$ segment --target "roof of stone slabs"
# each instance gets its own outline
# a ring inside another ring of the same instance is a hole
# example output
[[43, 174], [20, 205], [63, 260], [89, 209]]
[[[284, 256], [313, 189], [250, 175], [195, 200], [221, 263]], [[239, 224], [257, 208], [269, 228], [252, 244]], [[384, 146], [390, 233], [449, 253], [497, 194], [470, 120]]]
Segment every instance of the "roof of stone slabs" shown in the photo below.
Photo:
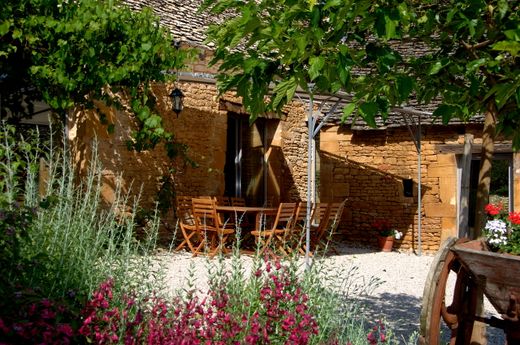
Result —
[[[429, 105], [419, 104], [413, 99], [411, 102], [400, 107], [396, 107], [390, 110], [385, 120], [380, 117], [376, 118], [377, 129], [383, 129], [418, 124], [420, 120], [422, 125], [442, 125], [442, 118], [432, 115], [439, 102], [431, 102]], [[343, 107], [351, 100], [348, 95], [326, 97], [322, 96], [316, 97], [315, 105], [319, 110], [321, 114], [319, 120], [324, 121], [325, 125], [340, 124], [347, 125], [356, 130], [365, 130], [374, 129], [359, 117], [353, 116], [349, 117], [346, 121], [341, 122]], [[485, 118], [481, 115], [477, 115], [465, 122], [457, 118], [452, 118], [449, 122], [450, 125], [471, 124], [482, 124]], [[308, 103], [308, 98], [300, 95], [299, 98]]]
[[140, 10], [144, 7], [148, 7], [152, 9], [155, 14], [160, 18], [160, 23], [164, 26], [170, 29], [174, 36], [181, 41], [197, 46], [202, 46], [210, 48], [212, 47], [203, 43], [206, 37], [205, 32], [211, 22], [218, 22], [217, 18], [211, 17], [206, 13], [198, 13], [198, 9], [204, 0], [123, 0], [131, 9]]

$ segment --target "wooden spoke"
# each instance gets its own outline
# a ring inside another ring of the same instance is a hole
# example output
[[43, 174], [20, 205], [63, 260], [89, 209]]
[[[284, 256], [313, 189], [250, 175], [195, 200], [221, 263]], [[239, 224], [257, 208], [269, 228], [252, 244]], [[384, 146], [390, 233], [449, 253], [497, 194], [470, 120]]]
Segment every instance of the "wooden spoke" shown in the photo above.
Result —
[[[450, 344], [455, 344], [459, 330], [461, 312], [466, 306], [464, 298], [468, 286], [467, 275], [454, 254], [450, 249], [456, 244], [467, 242], [467, 239], [450, 238], [444, 242], [433, 261], [427, 278], [424, 290], [420, 320], [420, 344], [427, 345], [438, 345], [440, 341], [441, 318], [452, 331]], [[455, 285], [453, 303], [447, 307], [445, 299], [446, 295], [447, 282], [451, 271], [457, 274], [457, 281]]]

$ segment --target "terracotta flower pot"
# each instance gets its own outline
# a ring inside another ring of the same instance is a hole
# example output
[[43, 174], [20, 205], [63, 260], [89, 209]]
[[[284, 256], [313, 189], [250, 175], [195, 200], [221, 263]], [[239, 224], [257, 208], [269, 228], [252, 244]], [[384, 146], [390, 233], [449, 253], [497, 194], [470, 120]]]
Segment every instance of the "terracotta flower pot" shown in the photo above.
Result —
[[392, 251], [394, 238], [393, 236], [388, 236], [386, 237], [382, 236], [378, 236], [378, 240], [379, 248], [384, 252], [390, 252]]

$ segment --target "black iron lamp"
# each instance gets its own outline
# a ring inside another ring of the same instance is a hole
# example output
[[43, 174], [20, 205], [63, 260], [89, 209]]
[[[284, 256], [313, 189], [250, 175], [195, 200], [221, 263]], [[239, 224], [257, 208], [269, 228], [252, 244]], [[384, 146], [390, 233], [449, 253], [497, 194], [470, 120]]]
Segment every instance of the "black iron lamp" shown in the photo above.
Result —
[[173, 103], [172, 109], [176, 114], [178, 119], [178, 117], [180, 112], [182, 111], [183, 107], [183, 101], [184, 95], [180, 89], [176, 88], [171, 92], [170, 96], [172, 100], [172, 105]]

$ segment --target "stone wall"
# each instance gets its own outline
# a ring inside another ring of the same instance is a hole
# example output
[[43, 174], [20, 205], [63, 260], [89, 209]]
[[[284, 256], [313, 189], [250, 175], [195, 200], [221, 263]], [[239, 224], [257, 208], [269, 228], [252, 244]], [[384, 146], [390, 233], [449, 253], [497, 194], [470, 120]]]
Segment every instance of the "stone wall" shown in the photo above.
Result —
[[[417, 209], [418, 155], [415, 145], [407, 128], [364, 131], [353, 131], [349, 129], [335, 126], [324, 129], [320, 135], [320, 199], [325, 201], [349, 199], [339, 230], [341, 237], [350, 242], [376, 246], [376, 235], [371, 226], [376, 219], [388, 219], [398, 231], [403, 232], [404, 238], [397, 243], [397, 248], [406, 251], [418, 249], [418, 218]], [[422, 200], [421, 221], [421, 247], [423, 251], [434, 251], [438, 249], [442, 239], [450, 235], [456, 235], [457, 199], [457, 162], [454, 154], [439, 154], [436, 147], [440, 144], [453, 143], [463, 144], [463, 137], [457, 129], [439, 126], [423, 127], [421, 177]], [[404, 196], [403, 179], [413, 179], [413, 197]], [[477, 144], [480, 130], [473, 128]]]
[[[92, 160], [93, 154], [91, 147], [96, 141], [98, 155], [102, 168], [103, 183], [102, 196], [105, 202], [109, 203], [114, 200], [116, 183], [121, 182], [122, 191], [133, 196], [140, 195], [140, 205], [146, 209], [153, 209], [156, 201], [162, 178], [166, 176], [171, 177], [175, 183], [176, 193], [180, 195], [215, 195], [222, 194], [224, 187], [224, 177], [223, 173], [225, 161], [227, 120], [226, 112], [218, 110], [215, 85], [194, 83], [178, 83], [185, 95], [184, 108], [178, 118], [171, 110], [171, 101], [168, 95], [173, 87], [169, 85], [156, 85], [153, 90], [158, 100], [158, 106], [163, 119], [165, 128], [173, 133], [177, 141], [188, 145], [188, 156], [197, 166], [193, 167], [180, 157], [174, 160], [169, 159], [164, 148], [160, 143], [155, 149], [138, 152], [128, 150], [127, 142], [131, 137], [131, 132], [137, 127], [134, 119], [127, 113], [99, 105], [108, 116], [106, 121], [114, 125], [113, 133], [108, 133], [108, 127], [100, 121], [99, 115], [91, 111], [77, 111], [70, 115], [68, 134], [75, 160], [83, 172]], [[169, 214], [166, 218], [172, 221], [173, 214]]]
[[[109, 135], [106, 125], [101, 123], [98, 115], [91, 111], [77, 111], [69, 116], [69, 135], [78, 165], [83, 171], [92, 159], [91, 145], [98, 139], [98, 154], [103, 167], [103, 198], [109, 204], [114, 198], [115, 185], [120, 182], [124, 191], [137, 195], [141, 190], [141, 205], [145, 208], [153, 208], [163, 176], [172, 177], [177, 195], [223, 195], [225, 186], [224, 169], [226, 160], [227, 120], [229, 111], [244, 117], [248, 116], [240, 105], [240, 99], [229, 93], [218, 99], [215, 84], [183, 81], [176, 84], [185, 93], [184, 108], [178, 118], [171, 110], [170, 92], [173, 85], [155, 85], [154, 90], [166, 129], [174, 133], [177, 141], [188, 145], [188, 156], [197, 166], [193, 167], [181, 158], [169, 160], [161, 144], [153, 150], [136, 153], [127, 149], [127, 143], [136, 124], [128, 113], [105, 108], [104, 112], [108, 114], [107, 122], [114, 124], [114, 131]], [[407, 128], [380, 130], [354, 131], [344, 126], [329, 126], [322, 129], [317, 140], [319, 151], [317, 168], [319, 201], [327, 202], [348, 200], [339, 231], [341, 239], [354, 243], [375, 246], [377, 237], [370, 225], [377, 219], [388, 219], [405, 237], [396, 244], [398, 249], [406, 251], [418, 250], [417, 177], [417, 151]], [[440, 153], [438, 146], [444, 144], [462, 145], [464, 133], [474, 133], [476, 145], [481, 144], [479, 125], [462, 126], [423, 126], [422, 151], [422, 170], [421, 249], [428, 252], [437, 250], [442, 240], [457, 233], [457, 168], [456, 153]], [[271, 202], [306, 200], [307, 182], [307, 106], [294, 102], [285, 108], [282, 120], [271, 120], [266, 116], [270, 147], [265, 154], [269, 176], [267, 188]], [[206, 67], [212, 52], [200, 50], [199, 61], [192, 64], [190, 71], [210, 74], [216, 70]], [[413, 179], [413, 197], [406, 197], [403, 192], [403, 179]], [[515, 204], [520, 205], [520, 179], [515, 179]], [[173, 224], [173, 213], [164, 218]], [[515, 167], [519, 166], [519, 158], [515, 155]], [[520, 176], [520, 169], [515, 169], [515, 176]]]

